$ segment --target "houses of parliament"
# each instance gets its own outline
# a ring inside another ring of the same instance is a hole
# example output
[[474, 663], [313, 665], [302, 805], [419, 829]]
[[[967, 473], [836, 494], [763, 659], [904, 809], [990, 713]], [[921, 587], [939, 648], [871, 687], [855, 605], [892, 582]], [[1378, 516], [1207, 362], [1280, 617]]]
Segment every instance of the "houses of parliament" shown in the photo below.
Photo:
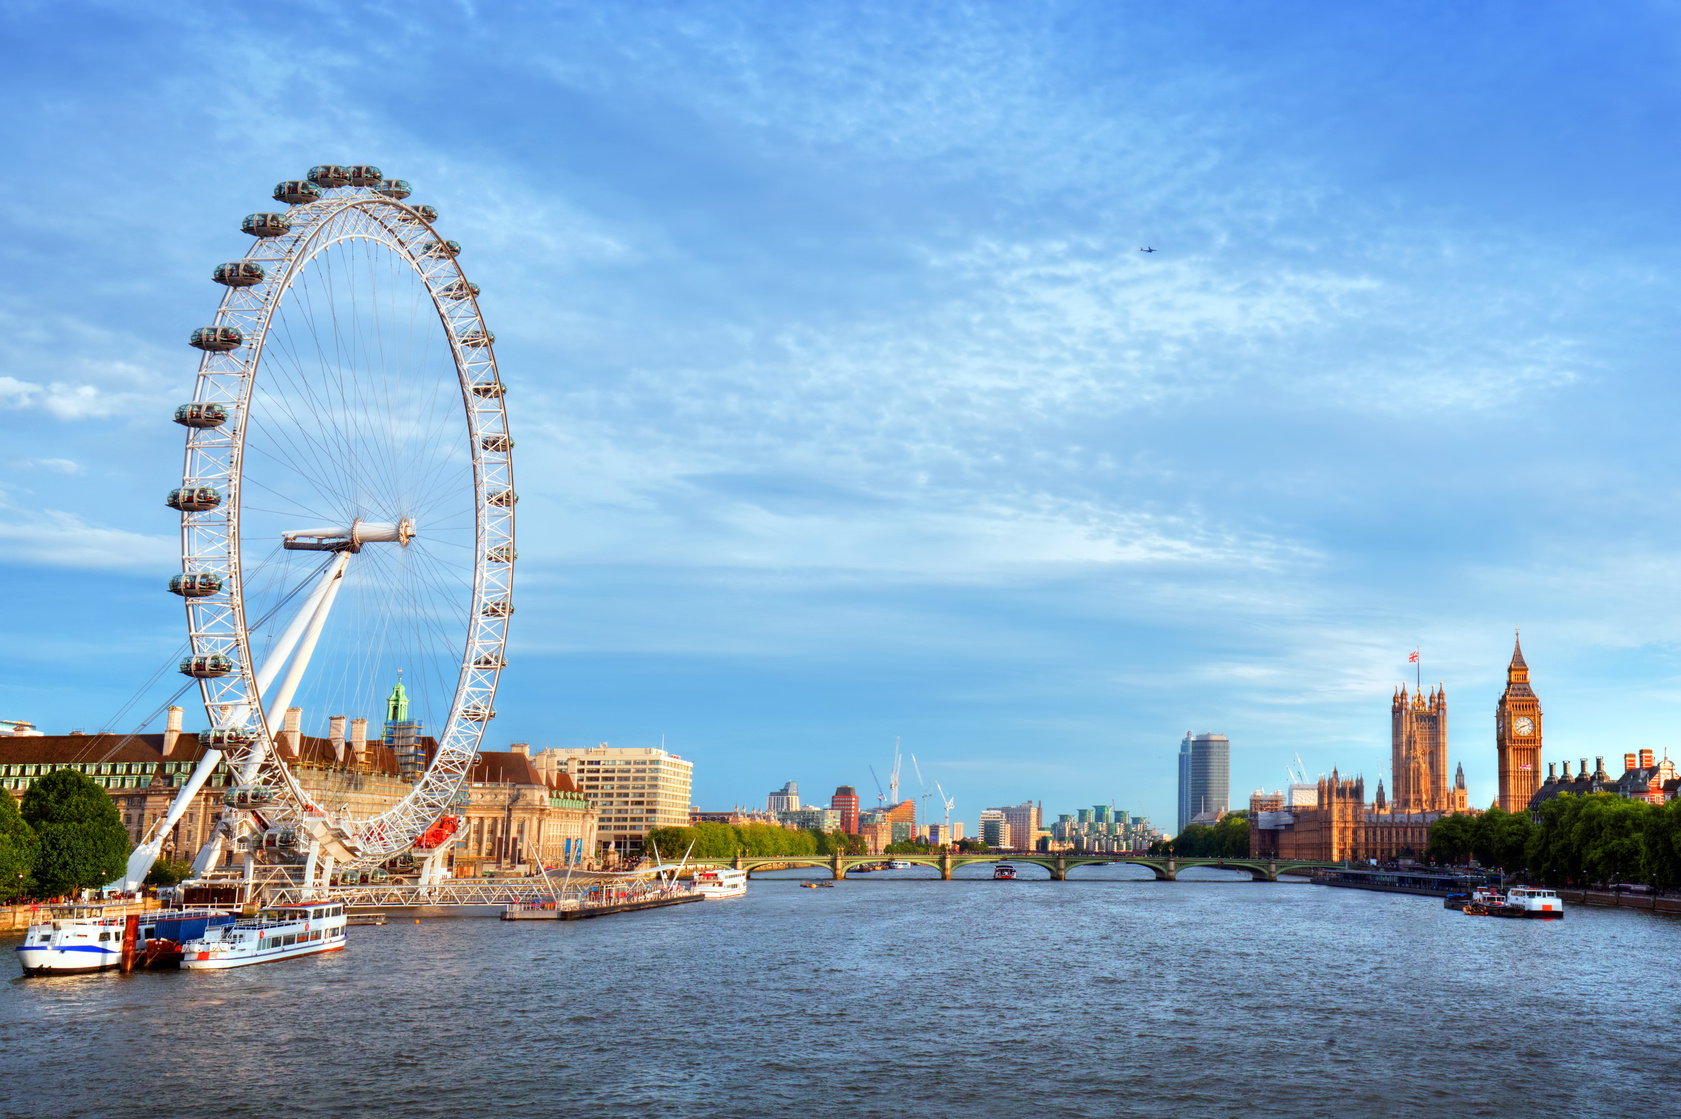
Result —
[[[1254, 793], [1250, 801], [1250, 849], [1253, 856], [1305, 860], [1386, 859], [1405, 854], [1421, 854], [1427, 848], [1429, 827], [1442, 816], [1469, 810], [1462, 765], [1448, 773], [1448, 704], [1443, 686], [1409, 693], [1404, 684], [1393, 693], [1391, 707], [1391, 788], [1387, 797], [1381, 778], [1369, 803], [1363, 776], [1344, 778], [1336, 770], [1313, 785], [1296, 783], [1288, 791]], [[1499, 805], [1507, 811], [1523, 811], [1541, 786], [1542, 714], [1519, 643], [1515, 642], [1504, 691], [1496, 706], [1495, 742], [1499, 772]]]

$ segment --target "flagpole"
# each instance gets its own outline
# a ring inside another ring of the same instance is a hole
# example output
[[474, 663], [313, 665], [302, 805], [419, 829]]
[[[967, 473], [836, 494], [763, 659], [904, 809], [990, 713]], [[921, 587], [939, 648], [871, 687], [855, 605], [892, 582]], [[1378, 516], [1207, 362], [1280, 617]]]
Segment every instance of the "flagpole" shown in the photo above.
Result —
[[1417, 675], [1415, 679], [1415, 694], [1421, 690], [1421, 651], [1421, 646], [1415, 646], [1415, 666], [1417, 670]]

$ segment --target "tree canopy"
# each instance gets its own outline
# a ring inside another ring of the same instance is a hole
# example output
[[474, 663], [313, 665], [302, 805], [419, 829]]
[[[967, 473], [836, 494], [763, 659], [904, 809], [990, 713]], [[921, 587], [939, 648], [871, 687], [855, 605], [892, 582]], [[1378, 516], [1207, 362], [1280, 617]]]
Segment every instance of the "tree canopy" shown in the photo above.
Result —
[[21, 814], [39, 840], [39, 852], [33, 872], [39, 891], [48, 895], [69, 894], [83, 888], [103, 885], [119, 877], [125, 870], [130, 847], [128, 834], [109, 795], [88, 777], [72, 770], [62, 769], [34, 780], [22, 799]]
[[805, 830], [792, 830], [769, 824], [732, 825], [720, 823], [703, 822], [690, 826], [652, 829], [644, 843], [650, 849], [657, 847], [663, 857], [669, 860], [679, 860], [687, 850], [692, 858], [719, 859], [734, 858], [738, 853], [754, 856], [802, 856], [864, 853], [863, 837], [838, 832], [828, 833]]
[[1681, 884], [1681, 799], [1661, 806], [1608, 793], [1584, 795], [1563, 794], [1540, 804], [1535, 820], [1527, 812], [1507, 813], [1495, 806], [1479, 816], [1459, 815], [1444, 817], [1431, 826], [1428, 855], [1441, 862], [1462, 862], [1469, 856], [1484, 865], [1511, 872], [1526, 871], [1534, 879], [1562, 885], [1639, 881], [1667, 889]]
[[1177, 856], [1196, 858], [1247, 858], [1250, 852], [1248, 811], [1229, 812], [1212, 826], [1196, 824], [1189, 825], [1180, 835], [1169, 841], [1158, 841], [1150, 847], [1153, 854], [1164, 854], [1170, 851]]
[[34, 831], [21, 815], [17, 803], [9, 792], [0, 789], [0, 899], [11, 900], [30, 893], [35, 885], [32, 875], [39, 852], [39, 841]]

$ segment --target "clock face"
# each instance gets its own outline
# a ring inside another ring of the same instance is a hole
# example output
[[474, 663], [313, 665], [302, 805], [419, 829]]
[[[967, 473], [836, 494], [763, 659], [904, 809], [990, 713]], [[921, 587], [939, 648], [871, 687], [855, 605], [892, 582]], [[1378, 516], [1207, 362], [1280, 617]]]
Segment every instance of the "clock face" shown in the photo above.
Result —
[[1518, 717], [1514, 722], [1514, 731], [1519, 736], [1531, 736], [1534, 732], [1534, 723], [1529, 717]]

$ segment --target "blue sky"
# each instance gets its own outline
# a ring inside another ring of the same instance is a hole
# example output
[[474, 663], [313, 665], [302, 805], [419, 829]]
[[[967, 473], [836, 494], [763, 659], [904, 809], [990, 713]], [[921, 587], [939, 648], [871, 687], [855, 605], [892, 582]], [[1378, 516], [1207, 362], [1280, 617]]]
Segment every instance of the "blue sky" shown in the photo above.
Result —
[[1187, 729], [1232, 737], [1234, 795], [1282, 783], [1288, 760], [1375, 776], [1388, 768], [1388, 701], [1415, 643], [1449, 695], [1451, 748], [1480, 804], [1494, 796], [1493, 711], [1517, 623], [1543, 703], [1548, 759], [1670, 747], [1678, 699], [1676, 198], [1681, 195], [1681, 15], [1673, 5], [978, 4], [294, 5], [278, 8], [8, 3], [0, 13], [0, 122], [10, 169], [0, 220], [0, 564], [12, 590], [0, 626], [0, 715], [58, 730], [107, 727], [181, 640], [174, 516], [160, 500], [181, 475], [172, 406], [190, 395], [195, 360], [183, 340], [216, 304], [208, 268], [245, 248], [236, 223], [312, 163], [369, 161], [416, 184], [484, 291], [519, 444], [519, 614], [490, 743], [667, 745], [696, 762], [698, 804], [752, 802], [790, 778], [810, 796], [884, 773], [897, 735], [972, 821], [979, 807], [1033, 797], [1050, 813], [1109, 799], [1171, 825], [1177, 741]]

